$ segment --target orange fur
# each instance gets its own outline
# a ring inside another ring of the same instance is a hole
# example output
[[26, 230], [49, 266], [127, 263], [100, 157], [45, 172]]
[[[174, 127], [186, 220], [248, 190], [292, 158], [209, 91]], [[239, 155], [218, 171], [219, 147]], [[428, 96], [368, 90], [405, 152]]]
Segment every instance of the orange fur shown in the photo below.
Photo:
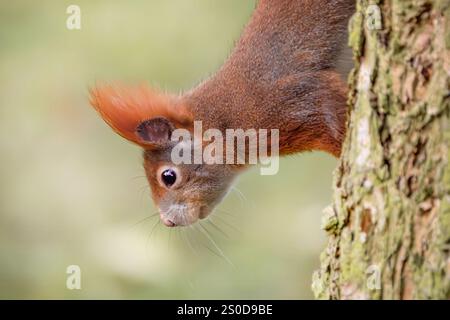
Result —
[[155, 91], [143, 85], [134, 87], [127, 87], [115, 85], [105, 85], [99, 86], [90, 90], [90, 103], [98, 112], [104, 120], [113, 130], [126, 139], [143, 147], [152, 147], [152, 145], [140, 139], [136, 132], [138, 125], [144, 121], [157, 117], [162, 117], [168, 119], [176, 128], [192, 128], [193, 118], [188, 109], [180, 101], [177, 97], [164, 94]]

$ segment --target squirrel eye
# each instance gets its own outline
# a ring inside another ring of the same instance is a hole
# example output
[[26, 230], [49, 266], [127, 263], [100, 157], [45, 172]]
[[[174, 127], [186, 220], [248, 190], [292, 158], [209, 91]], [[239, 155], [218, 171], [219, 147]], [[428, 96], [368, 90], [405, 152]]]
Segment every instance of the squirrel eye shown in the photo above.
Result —
[[174, 169], [165, 169], [161, 174], [161, 179], [162, 181], [168, 188], [175, 184], [175, 183], [177, 180], [177, 175]]

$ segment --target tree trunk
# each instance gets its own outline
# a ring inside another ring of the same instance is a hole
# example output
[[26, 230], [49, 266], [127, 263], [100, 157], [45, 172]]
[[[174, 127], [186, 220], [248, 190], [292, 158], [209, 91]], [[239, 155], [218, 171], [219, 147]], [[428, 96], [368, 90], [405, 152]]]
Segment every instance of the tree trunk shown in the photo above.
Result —
[[323, 227], [329, 235], [327, 247], [321, 256], [321, 267], [313, 276], [313, 290], [317, 298], [328, 299], [450, 299], [450, 293], [450, 144], [450, 101], [449, 97], [450, 69], [450, 28], [446, 25], [450, 16], [450, 0], [358, 0], [358, 9], [350, 24], [350, 45], [354, 51], [355, 68], [350, 76], [350, 116], [347, 135], [339, 165], [335, 173], [333, 204], [324, 211]]

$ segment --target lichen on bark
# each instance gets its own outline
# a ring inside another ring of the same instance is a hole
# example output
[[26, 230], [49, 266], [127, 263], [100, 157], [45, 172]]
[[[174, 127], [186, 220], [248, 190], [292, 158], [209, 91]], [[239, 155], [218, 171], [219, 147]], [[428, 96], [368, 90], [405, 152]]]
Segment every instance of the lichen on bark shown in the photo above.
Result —
[[[326, 211], [323, 224], [329, 236], [328, 244], [321, 256], [321, 265], [314, 275], [312, 287], [316, 297], [323, 299], [446, 299], [450, 298], [450, 113], [450, 34], [447, 19], [450, 15], [450, 0], [381, 0], [377, 1], [357, 0], [357, 11], [351, 21], [349, 41], [354, 53], [355, 67], [349, 78], [350, 91], [349, 96], [350, 113], [347, 136], [338, 167], [335, 172], [333, 203]], [[381, 29], [371, 30], [368, 18], [369, 6], [377, 5], [381, 14]]]

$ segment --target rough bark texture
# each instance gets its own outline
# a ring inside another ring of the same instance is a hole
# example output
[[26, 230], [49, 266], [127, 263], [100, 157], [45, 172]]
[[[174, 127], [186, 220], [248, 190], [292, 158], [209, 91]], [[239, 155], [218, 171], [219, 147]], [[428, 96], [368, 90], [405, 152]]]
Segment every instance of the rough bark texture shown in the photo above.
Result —
[[[317, 298], [328, 299], [450, 299], [450, 123], [449, 119], [450, 101], [449, 97], [450, 69], [450, 31], [447, 25], [450, 17], [450, 0], [390, 0], [378, 1], [358, 0], [358, 8], [350, 24], [350, 44], [353, 49], [356, 66], [350, 77], [350, 117], [347, 136], [339, 165], [335, 173], [333, 204], [325, 210], [323, 227], [329, 234], [328, 246], [321, 256], [321, 267], [313, 276], [313, 290]], [[374, 30], [368, 25], [376, 12], [374, 4], [379, 7], [381, 14], [381, 29]]]

